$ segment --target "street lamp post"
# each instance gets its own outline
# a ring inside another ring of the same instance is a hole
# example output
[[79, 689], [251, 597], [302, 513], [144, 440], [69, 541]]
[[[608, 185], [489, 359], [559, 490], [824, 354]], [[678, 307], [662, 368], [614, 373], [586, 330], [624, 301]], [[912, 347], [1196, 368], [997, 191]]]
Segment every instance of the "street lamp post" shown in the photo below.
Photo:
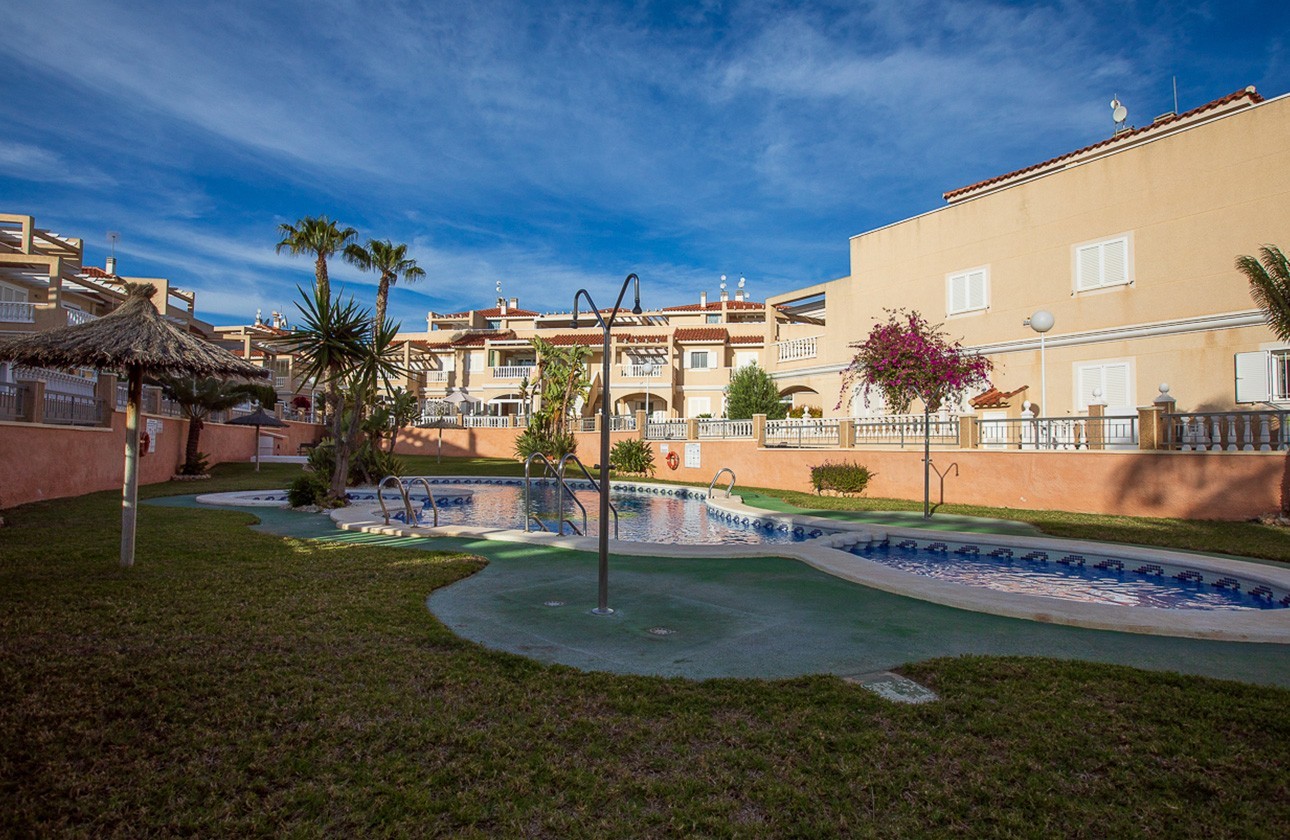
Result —
[[622, 301], [629, 285], [635, 285], [635, 300], [631, 313], [637, 315], [642, 313], [639, 292], [639, 278], [632, 272], [625, 279], [607, 322], [586, 289], [580, 289], [575, 293], [572, 322], [573, 329], [578, 327], [578, 302], [580, 297], [585, 298], [588, 308], [603, 331], [602, 378], [602, 418], [600, 435], [599, 494], [599, 527], [598, 605], [592, 612], [597, 615], [610, 615], [614, 611], [608, 607], [608, 548], [610, 425], [603, 416], [603, 407], [610, 405], [610, 351], [611, 329], [617, 319]]
[[1046, 399], [1046, 367], [1045, 334], [1052, 329], [1055, 323], [1055, 318], [1049, 311], [1040, 309], [1023, 322], [1023, 326], [1028, 326], [1039, 334], [1041, 355], [1041, 374], [1040, 415], [1051, 415]]

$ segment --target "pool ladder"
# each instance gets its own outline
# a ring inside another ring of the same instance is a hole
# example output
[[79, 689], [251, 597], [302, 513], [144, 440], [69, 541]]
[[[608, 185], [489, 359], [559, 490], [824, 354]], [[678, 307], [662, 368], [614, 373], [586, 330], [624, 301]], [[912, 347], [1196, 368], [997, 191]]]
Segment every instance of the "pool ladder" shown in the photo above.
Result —
[[420, 525], [420, 519], [410, 499], [408, 488], [417, 483], [422, 484], [426, 491], [428, 499], [427, 505], [433, 510], [433, 527], [439, 527], [439, 513], [436, 501], [430, 485], [425, 477], [416, 477], [411, 479], [406, 483], [395, 475], [388, 475], [382, 479], [377, 488], [377, 498], [383, 512], [385, 524], [389, 526], [391, 517], [383, 495], [383, 491], [387, 484], [392, 481], [399, 492], [405, 514], [405, 524], [409, 527]]
[[[595, 490], [599, 493], [599, 485], [581, 461], [572, 453], [567, 454], [561, 458], [558, 464], [554, 464], [543, 453], [535, 452], [525, 460], [524, 507], [525, 516], [524, 521], [525, 531], [532, 531], [530, 524], [536, 524], [539, 530], [550, 531], [538, 515], [531, 511], [531, 466], [534, 461], [540, 461], [544, 464], [547, 474], [555, 478], [557, 483], [557, 509], [558, 533], [563, 535], [566, 525], [576, 535], [586, 535], [588, 524], [588, 512], [566, 480], [564, 475], [567, 463], [572, 460], [579, 468]], [[564, 498], [566, 494], [582, 513], [582, 527], [580, 531], [575, 523], [564, 515]], [[619, 539], [619, 519], [616, 507], [611, 501], [610, 508], [613, 515], [614, 538]]]
[[730, 497], [736, 482], [736, 477], [734, 472], [729, 468], [723, 467], [715, 474], [709, 486], [706, 497], [711, 499], [713, 492], [713, 488], [723, 473], [728, 473], [730, 476], [730, 482], [726, 489], [726, 498]]

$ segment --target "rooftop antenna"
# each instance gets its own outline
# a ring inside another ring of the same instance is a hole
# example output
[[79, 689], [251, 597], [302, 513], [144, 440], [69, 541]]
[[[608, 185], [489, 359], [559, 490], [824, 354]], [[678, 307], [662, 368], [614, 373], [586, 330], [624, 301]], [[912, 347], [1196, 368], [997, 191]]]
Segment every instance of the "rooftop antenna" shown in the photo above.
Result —
[[1115, 126], [1115, 134], [1118, 134], [1125, 129], [1125, 124], [1128, 114], [1127, 109], [1120, 101], [1117, 94], [1112, 99], [1110, 105]]
[[1172, 82], [1173, 86], [1174, 114], [1179, 113], [1178, 95], [1177, 88], [1177, 78], [1174, 74]]
[[110, 255], [106, 262], [106, 270], [109, 275], [116, 275], [116, 269], [115, 246], [120, 237], [120, 233], [116, 231], [108, 231], [106, 237], [110, 244]]

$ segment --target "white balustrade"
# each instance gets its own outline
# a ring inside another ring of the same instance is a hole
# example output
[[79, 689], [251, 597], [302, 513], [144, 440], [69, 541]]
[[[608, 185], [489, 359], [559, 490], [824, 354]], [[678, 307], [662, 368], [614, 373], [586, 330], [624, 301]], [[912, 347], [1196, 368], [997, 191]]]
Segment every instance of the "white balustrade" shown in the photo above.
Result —
[[522, 379], [531, 376], [534, 366], [532, 365], [513, 365], [511, 366], [496, 366], [491, 368], [493, 378], [500, 379]]
[[620, 375], [626, 378], [653, 378], [662, 376], [662, 364], [625, 364], [620, 366]]
[[811, 337], [792, 339], [777, 343], [778, 361], [783, 362], [814, 358], [817, 356], [817, 343], [818, 337]]
[[67, 308], [66, 311], [66, 321], [68, 325], [79, 325], [98, 320], [98, 316], [85, 311]]
[[34, 304], [13, 301], [0, 302], [0, 322], [11, 323], [34, 323]]

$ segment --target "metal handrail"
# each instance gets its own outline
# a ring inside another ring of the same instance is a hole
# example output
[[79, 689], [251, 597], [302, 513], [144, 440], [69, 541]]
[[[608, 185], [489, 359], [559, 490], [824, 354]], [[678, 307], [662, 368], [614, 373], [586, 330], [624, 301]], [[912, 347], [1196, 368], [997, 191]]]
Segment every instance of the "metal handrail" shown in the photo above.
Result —
[[411, 525], [414, 516], [412, 512], [406, 489], [397, 475], [387, 475], [379, 483], [377, 489], [377, 498], [383, 512], [385, 524], [390, 525], [390, 515], [382, 493], [387, 483], [393, 480], [403, 502], [407, 524]]
[[[561, 523], [561, 533], [563, 533], [563, 527], [566, 523], [574, 533], [576, 536], [583, 536], [583, 532], [579, 531], [575, 523], [566, 518]], [[585, 519], [585, 510], [584, 513], [584, 530], [586, 526]]]
[[[568, 453], [562, 457], [559, 463], [560, 474], [562, 482], [566, 463], [571, 460], [577, 465], [596, 492], [600, 492], [600, 485], [574, 453]], [[614, 539], [619, 539], [619, 516], [615, 505], [610, 501], [609, 508], [613, 515], [614, 523]], [[585, 521], [585, 509], [584, 512], [584, 531], [586, 530]]]
[[433, 527], [439, 527], [439, 513], [434, 495], [428, 480], [424, 477], [414, 477], [408, 481], [406, 486], [409, 487], [419, 482], [425, 488], [429, 500], [428, 504], [431, 508], [433, 512]]
[[717, 471], [710, 483], [707, 493], [707, 498], [711, 498], [714, 487], [717, 481], [723, 473], [729, 473], [731, 477], [731, 481], [726, 490], [726, 498], [730, 497], [736, 482], [736, 477], [734, 472], [730, 468], [724, 467]]
[[[526, 459], [525, 472], [524, 512], [529, 512], [530, 504], [530, 468], [533, 461], [540, 459], [546, 466], [548, 473], [557, 480], [557, 515], [559, 523], [559, 534], [563, 535], [565, 523], [569, 521], [563, 516], [565, 490], [569, 491], [568, 496], [581, 511], [583, 520], [583, 533], [587, 528], [588, 515], [585, 507], [576, 496], [565, 480], [562, 473], [543, 453], [535, 452]], [[529, 530], [528, 524], [529, 520], [525, 518], [525, 531]]]
[[529, 513], [528, 517], [525, 521], [526, 531], [528, 531], [528, 521], [531, 520], [536, 523], [541, 531], [548, 532], [549, 530], [538, 516], [536, 513]]

